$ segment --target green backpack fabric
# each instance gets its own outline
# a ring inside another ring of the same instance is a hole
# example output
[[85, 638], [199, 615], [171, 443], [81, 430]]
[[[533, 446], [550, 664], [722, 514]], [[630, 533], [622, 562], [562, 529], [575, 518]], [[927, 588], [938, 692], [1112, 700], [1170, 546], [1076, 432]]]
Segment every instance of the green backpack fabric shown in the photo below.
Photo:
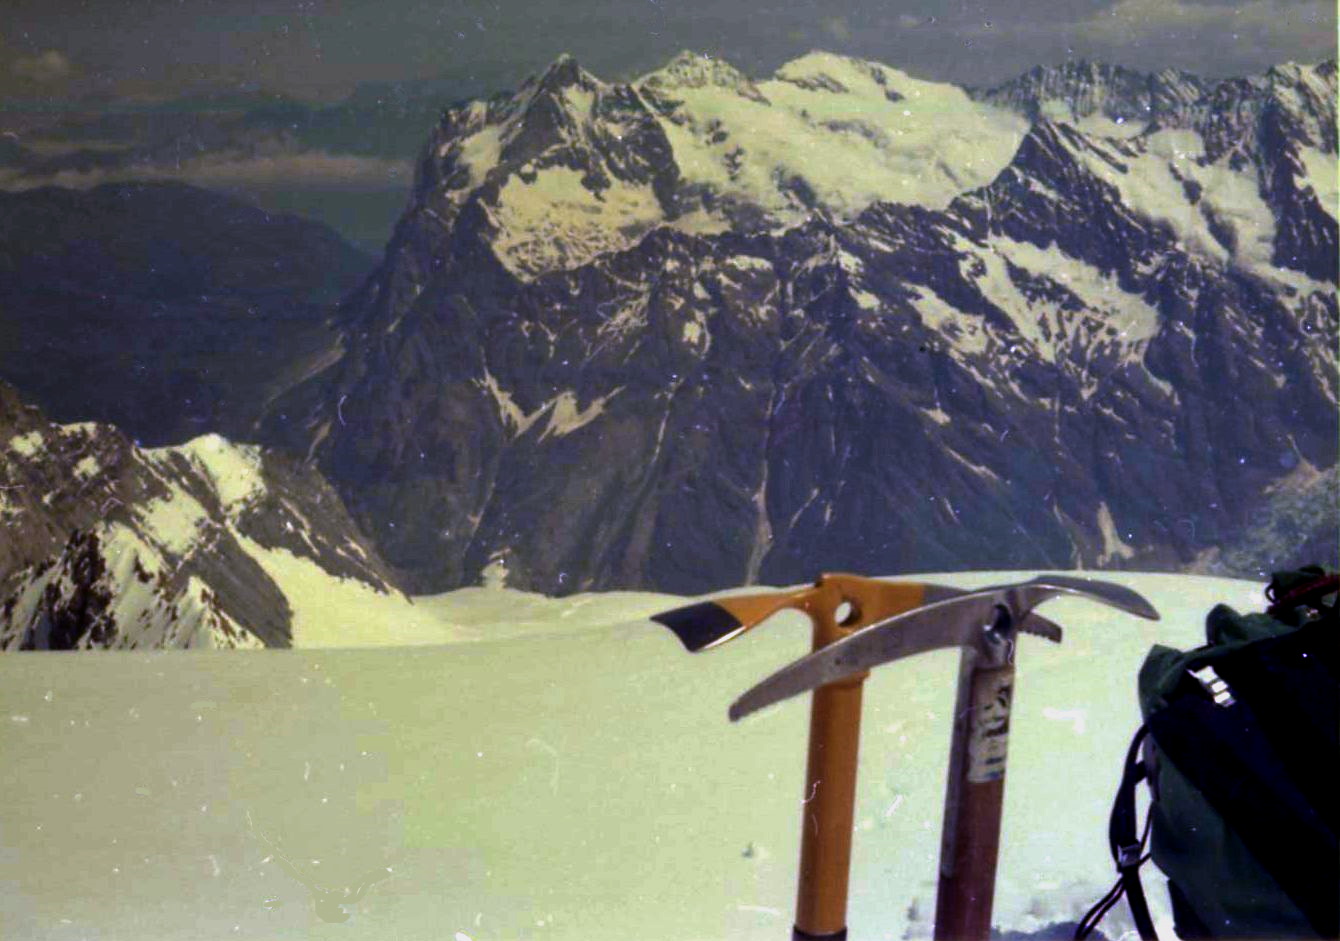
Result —
[[[1150, 857], [1167, 878], [1176, 934], [1182, 938], [1333, 938], [1340, 935], [1340, 846], [1337, 842], [1337, 815], [1340, 805], [1340, 624], [1334, 599], [1340, 579], [1316, 567], [1276, 574], [1266, 592], [1272, 604], [1265, 613], [1241, 615], [1225, 605], [1216, 606], [1206, 618], [1207, 644], [1189, 651], [1153, 646], [1139, 672], [1138, 689], [1144, 724], [1131, 745], [1111, 820], [1109, 838], [1121, 879], [1079, 925], [1075, 937], [1084, 938], [1124, 892], [1142, 938], [1156, 938], [1138, 872]], [[1143, 836], [1137, 836], [1135, 789], [1147, 779], [1152, 800]]]

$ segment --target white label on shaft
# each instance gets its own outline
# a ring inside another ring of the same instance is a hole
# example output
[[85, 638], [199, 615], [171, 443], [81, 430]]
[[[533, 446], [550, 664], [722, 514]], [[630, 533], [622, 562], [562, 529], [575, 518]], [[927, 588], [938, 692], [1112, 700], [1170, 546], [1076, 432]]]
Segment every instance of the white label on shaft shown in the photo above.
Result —
[[974, 687], [971, 700], [974, 706], [970, 721], [968, 744], [967, 779], [969, 783], [983, 783], [1001, 779], [1005, 774], [1013, 679], [1012, 670], [992, 670], [979, 673], [974, 679]]

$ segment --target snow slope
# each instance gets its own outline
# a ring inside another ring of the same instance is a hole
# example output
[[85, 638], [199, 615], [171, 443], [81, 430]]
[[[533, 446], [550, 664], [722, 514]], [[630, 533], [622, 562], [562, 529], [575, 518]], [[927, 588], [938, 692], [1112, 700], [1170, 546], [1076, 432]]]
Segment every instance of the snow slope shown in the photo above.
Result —
[[[725, 709], [740, 692], [805, 650], [809, 631], [800, 616], [787, 615], [718, 650], [690, 656], [669, 632], [641, 618], [677, 598], [590, 596], [543, 600], [502, 589], [473, 589], [418, 602], [445, 620], [485, 631], [524, 627], [527, 636], [413, 649], [115, 653], [91, 657], [0, 657], [0, 747], [11, 775], [0, 810], [0, 934], [40, 941], [212, 941], [237, 938], [518, 941], [522, 939], [776, 939], [790, 932], [808, 707], [795, 699], [732, 726]], [[1257, 584], [1212, 578], [1116, 573], [1104, 576], [1142, 591], [1164, 614], [1157, 625], [1060, 599], [1045, 608], [1068, 632], [1061, 647], [1027, 637], [1021, 642], [996, 919], [999, 928], [1026, 931], [1076, 916], [1107, 889], [1113, 876], [1105, 845], [1106, 815], [1126, 744], [1138, 721], [1134, 673], [1151, 642], [1195, 645], [1212, 603], [1258, 611], [1264, 602]], [[926, 938], [933, 897], [955, 655], [938, 653], [876, 671], [867, 685], [849, 924], [854, 938]], [[315, 890], [351, 887], [373, 876], [385, 877], [353, 904], [345, 924], [323, 922], [310, 904]], [[972, 573], [932, 579], [965, 587], [1000, 581], [1003, 573]], [[1167, 930], [1165, 893], [1151, 873], [1149, 895]], [[1114, 938], [1130, 925], [1120, 907], [1104, 929]]]

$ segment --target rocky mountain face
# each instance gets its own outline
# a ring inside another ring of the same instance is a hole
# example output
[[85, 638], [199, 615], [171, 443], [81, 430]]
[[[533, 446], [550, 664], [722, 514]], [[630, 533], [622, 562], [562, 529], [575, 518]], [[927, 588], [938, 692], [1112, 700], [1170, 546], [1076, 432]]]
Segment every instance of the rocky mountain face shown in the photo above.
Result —
[[0, 625], [0, 650], [195, 647], [289, 647], [292, 639], [290, 601], [276, 558], [306, 559], [332, 578], [357, 580], [382, 593], [395, 592], [387, 568], [356, 530], [335, 493], [315, 470], [282, 455], [208, 435], [175, 447], [142, 449], [114, 427], [95, 423], [54, 424], [7, 385], [0, 384]]
[[1189, 73], [1169, 68], [1152, 74], [1099, 62], [1073, 61], [1057, 66], [1038, 66], [1023, 75], [994, 87], [968, 90], [974, 98], [1018, 113], [1033, 121], [1044, 119], [1067, 122], [1085, 131], [1112, 136], [1134, 136], [1154, 126], [1187, 126], [1193, 122], [1206, 93], [1214, 84]]
[[[1275, 215], [1277, 265], [1302, 270], [1321, 280], [1335, 281], [1338, 255], [1334, 243], [1329, 242], [1334, 225], [1314, 225], [1319, 211], [1333, 220], [1336, 202], [1334, 160], [1327, 157], [1335, 147], [1335, 62], [1330, 60], [1315, 67], [1286, 64], [1256, 76], [1212, 84], [1172, 69], [1148, 76], [1127, 69], [1091, 63], [1071, 63], [1061, 67], [1039, 68], [994, 89], [975, 92], [975, 97], [1031, 117], [1063, 121], [1089, 134], [1124, 137], [1151, 136], [1161, 131], [1184, 130], [1195, 133], [1202, 163], [1210, 167], [1222, 162], [1237, 172], [1252, 163], [1257, 167], [1258, 188]], [[1299, 179], [1310, 181], [1312, 186], [1298, 186]]]
[[[1175, 74], [1139, 78], [1115, 69], [1040, 71], [986, 95], [918, 81], [878, 64], [813, 53], [756, 82], [718, 61], [688, 55], [630, 85], [602, 83], [565, 57], [513, 94], [449, 111], [424, 152], [413, 197], [378, 272], [342, 309], [343, 356], [273, 404], [265, 433], [312, 457], [348, 499], [355, 517], [420, 590], [471, 584], [486, 566], [506, 567], [511, 584], [553, 592], [635, 586], [690, 593], [748, 581], [797, 582], [824, 568], [869, 571], [1066, 566], [1188, 568], [1235, 539], [1266, 500], [1295, 477], [1333, 468], [1337, 451], [1335, 65], [1281, 67], [1259, 77], [1214, 84]], [[1097, 134], [1083, 119], [1130, 120], [1145, 106], [1155, 116], [1135, 133]]]
[[338, 339], [327, 323], [333, 305], [369, 272], [374, 263], [325, 226], [292, 216], [273, 215], [242, 202], [182, 183], [107, 184], [85, 192], [54, 188], [0, 194], [0, 375], [61, 422], [91, 420], [113, 424], [147, 444], [178, 442], [211, 430], [244, 439], [267, 399], [333, 352]]

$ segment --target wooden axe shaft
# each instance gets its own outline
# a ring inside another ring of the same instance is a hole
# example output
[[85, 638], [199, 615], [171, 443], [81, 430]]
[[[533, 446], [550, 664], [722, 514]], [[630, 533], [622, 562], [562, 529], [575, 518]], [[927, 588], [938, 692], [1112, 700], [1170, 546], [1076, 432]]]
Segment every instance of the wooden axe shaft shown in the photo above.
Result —
[[934, 938], [938, 941], [985, 941], [989, 938], [1000, 840], [1010, 712], [1015, 672], [1013, 665], [984, 665], [976, 652], [965, 648], [962, 654], [947, 784]]

